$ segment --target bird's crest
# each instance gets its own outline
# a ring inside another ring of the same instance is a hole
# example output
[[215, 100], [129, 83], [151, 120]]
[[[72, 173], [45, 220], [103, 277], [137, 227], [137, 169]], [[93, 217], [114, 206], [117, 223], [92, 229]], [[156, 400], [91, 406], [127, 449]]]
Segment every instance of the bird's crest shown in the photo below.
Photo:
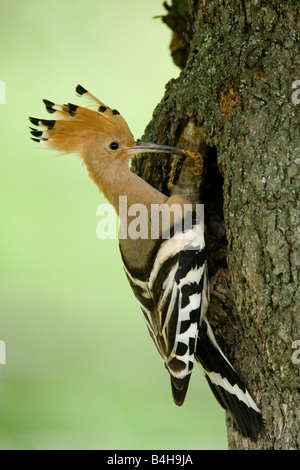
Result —
[[34, 126], [38, 126], [38, 129], [30, 127], [33, 140], [41, 143], [44, 148], [56, 150], [62, 154], [69, 153], [77, 153], [82, 154], [89, 146], [94, 139], [109, 138], [125, 143], [133, 143], [133, 137], [129, 128], [126, 122], [119, 112], [115, 109], [111, 109], [80, 85], [77, 85], [76, 91], [79, 96], [83, 96], [89, 100], [90, 104], [89, 108], [75, 105], [71, 103], [60, 105], [45, 99], [43, 101], [47, 110], [51, 115], [51, 119], [41, 119], [30, 117], [29, 119]]

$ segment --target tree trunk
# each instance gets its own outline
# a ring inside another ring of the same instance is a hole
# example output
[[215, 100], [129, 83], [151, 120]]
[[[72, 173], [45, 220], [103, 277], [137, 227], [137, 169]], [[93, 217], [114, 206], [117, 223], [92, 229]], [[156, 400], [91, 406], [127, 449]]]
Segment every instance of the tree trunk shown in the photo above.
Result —
[[[229, 445], [230, 449], [300, 449], [299, 421], [300, 373], [299, 347], [300, 341], [299, 315], [297, 309], [300, 256], [299, 247], [299, 189], [300, 107], [297, 90], [300, 85], [294, 82], [300, 78], [300, 31], [299, 27], [300, 3], [293, 0], [280, 1], [246, 0], [174, 0], [163, 20], [173, 31], [171, 49], [174, 60], [182, 69], [180, 77], [167, 83], [165, 96], [155, 110], [152, 120], [147, 127], [142, 140], [186, 146], [192, 150], [204, 152], [208, 155], [204, 182], [198, 189], [192, 165], [186, 161], [178, 186], [174, 188], [195, 202], [204, 201], [205, 207], [209, 255], [209, 271], [214, 280], [213, 293], [208, 315], [220, 343], [262, 410], [265, 423], [264, 431], [255, 442], [242, 437], [228, 416], [227, 421]], [[167, 184], [171, 157], [158, 157], [154, 160], [146, 157], [133, 163], [133, 169], [154, 186], [168, 194]]]

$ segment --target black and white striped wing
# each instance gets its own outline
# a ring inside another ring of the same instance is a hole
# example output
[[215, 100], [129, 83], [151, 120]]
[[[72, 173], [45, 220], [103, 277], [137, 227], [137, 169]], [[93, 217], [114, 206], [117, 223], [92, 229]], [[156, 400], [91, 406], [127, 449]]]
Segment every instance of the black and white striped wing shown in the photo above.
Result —
[[[152, 268], [147, 280], [141, 280], [131, 274], [124, 262], [125, 272], [143, 313], [151, 336], [171, 376], [172, 391], [174, 400], [177, 405], [181, 405], [184, 400], [194, 363], [194, 357], [200, 319], [205, 316], [208, 303], [208, 285], [206, 269], [206, 250], [204, 237], [199, 238], [191, 239], [191, 233], [187, 234], [182, 232], [177, 239], [172, 237], [166, 240], [158, 240], [155, 250], [155, 256]], [[197, 240], [197, 245], [193, 245]]]
[[123, 257], [124, 268], [129, 281], [142, 310], [151, 336], [170, 374], [174, 402], [178, 405], [183, 405], [195, 359], [199, 362], [211, 388], [221, 405], [229, 411], [243, 434], [255, 439], [260, 431], [263, 423], [261, 413], [247, 390], [230, 363], [218, 346], [213, 333], [206, 318], [206, 314], [209, 298], [209, 292], [206, 263], [206, 248], [203, 236], [198, 241], [198, 246], [182, 232], [179, 240], [173, 237], [167, 240], [158, 240], [151, 254], [153, 265], [147, 273], [137, 271], [130, 273]]

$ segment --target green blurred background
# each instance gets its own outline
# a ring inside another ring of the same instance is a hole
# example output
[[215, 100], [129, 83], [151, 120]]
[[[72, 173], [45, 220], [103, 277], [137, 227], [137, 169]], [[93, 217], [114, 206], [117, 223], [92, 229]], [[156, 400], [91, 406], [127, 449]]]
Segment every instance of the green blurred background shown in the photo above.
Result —
[[76, 156], [56, 157], [54, 153], [42, 150], [29, 138], [28, 115], [49, 119], [42, 103], [43, 97], [63, 104], [69, 101], [79, 104], [73, 88], [79, 83], [91, 91], [108, 105], [117, 108], [127, 120], [136, 138], [140, 138], [155, 106], [163, 96], [165, 83], [179, 74], [169, 55], [170, 30], [153, 16], [165, 13], [161, 0], [18, 0], [2, 1], [0, 5], [0, 79], [6, 83], [6, 104], [0, 104], [1, 161], [1, 256], [0, 339], [6, 343], [7, 365], [0, 365], [0, 449], [225, 449], [227, 445], [224, 413], [215, 400], [199, 370], [195, 368], [184, 407], [178, 408], [172, 402], [169, 378], [153, 345], [136, 302], [123, 273], [116, 240], [99, 240], [96, 236], [96, 208], [104, 201]]

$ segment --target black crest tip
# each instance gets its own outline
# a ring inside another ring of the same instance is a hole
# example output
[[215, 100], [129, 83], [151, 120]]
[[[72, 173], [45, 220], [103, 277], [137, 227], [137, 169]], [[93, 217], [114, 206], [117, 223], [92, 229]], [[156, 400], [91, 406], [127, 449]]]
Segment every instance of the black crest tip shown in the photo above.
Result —
[[86, 93], [88, 92], [85, 88], [80, 85], [77, 85], [75, 90], [77, 91], [75, 92], [81, 96]]
[[71, 116], [75, 116], [77, 108], [78, 108], [78, 106], [74, 104], [70, 103], [67, 104], [68, 108], [68, 111]]
[[49, 100], [45, 99], [43, 99], [43, 101], [46, 106], [53, 107], [55, 103]]
[[36, 137], [41, 137], [43, 133], [43, 131], [33, 130], [30, 131], [33, 136]]
[[33, 117], [29, 117], [30, 122], [34, 125], [37, 126], [39, 125], [39, 121], [41, 120], [38, 119]]
[[47, 129], [53, 129], [55, 125], [56, 121], [54, 120], [48, 120], [44, 119], [40, 121], [41, 124], [47, 127], [49, 128]]
[[46, 107], [46, 110], [50, 113], [54, 113], [56, 110], [52, 107], [56, 104], [46, 99], [43, 99], [43, 101]]

